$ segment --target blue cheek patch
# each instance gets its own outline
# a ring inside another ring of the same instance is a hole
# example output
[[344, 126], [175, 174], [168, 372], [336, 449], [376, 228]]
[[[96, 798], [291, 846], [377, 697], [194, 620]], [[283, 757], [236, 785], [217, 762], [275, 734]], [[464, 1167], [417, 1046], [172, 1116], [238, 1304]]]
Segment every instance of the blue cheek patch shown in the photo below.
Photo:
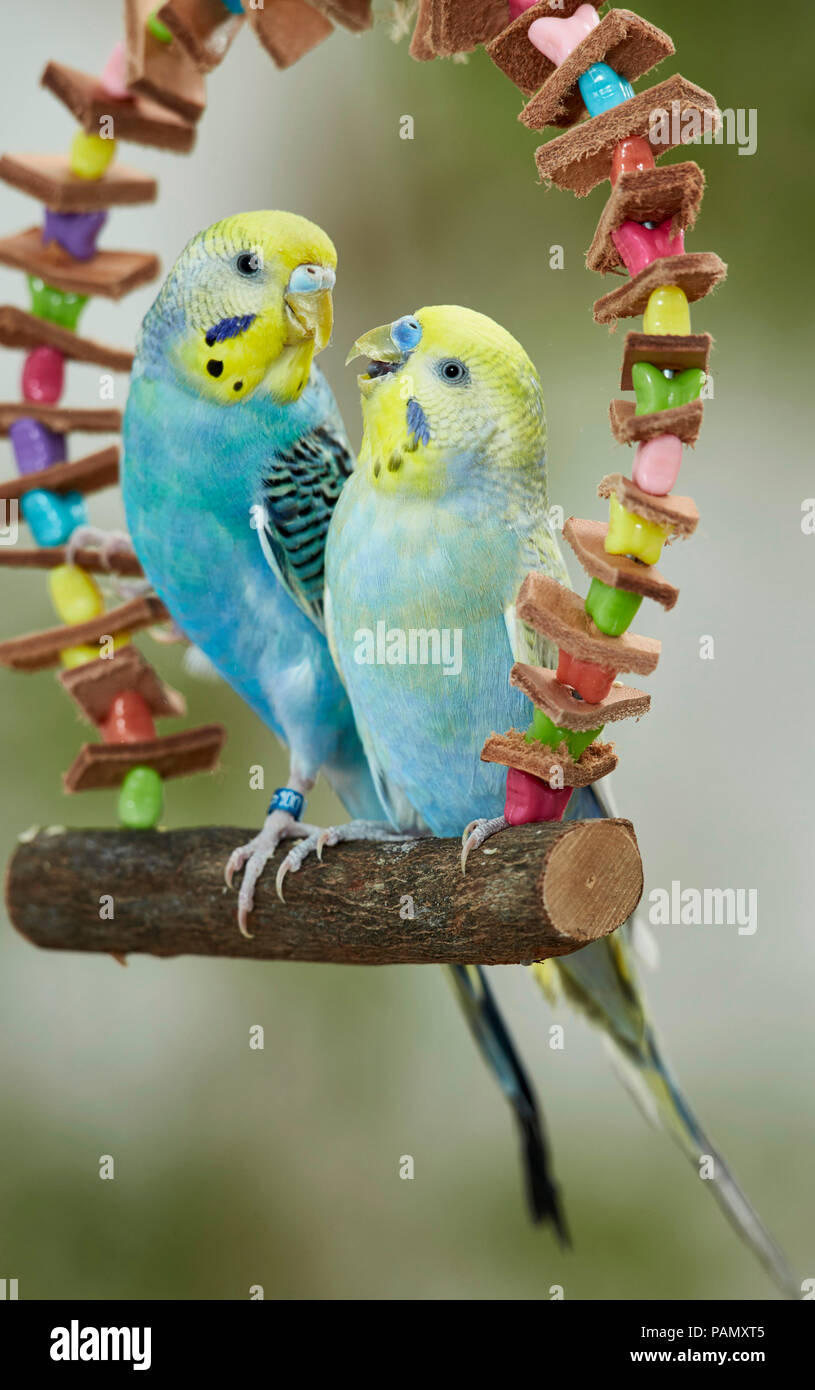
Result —
[[258, 315], [252, 314], [226, 318], [219, 321], [207, 331], [205, 338], [207, 346], [212, 347], [217, 343], [239, 336], [247, 330], [255, 320]]
[[428, 445], [430, 438], [430, 428], [429, 423], [420, 403], [416, 398], [410, 398], [407, 405], [408, 448], [413, 449], [417, 448], [419, 444]]

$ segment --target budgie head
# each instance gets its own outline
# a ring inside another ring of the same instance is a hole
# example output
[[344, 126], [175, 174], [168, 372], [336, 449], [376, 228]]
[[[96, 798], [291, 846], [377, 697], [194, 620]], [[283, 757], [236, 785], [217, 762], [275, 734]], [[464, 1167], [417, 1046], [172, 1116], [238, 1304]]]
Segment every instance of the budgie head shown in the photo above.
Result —
[[333, 243], [319, 227], [301, 216], [285, 212], [263, 211], [230, 216], [196, 235], [181, 254], [144, 322], [137, 355], [142, 368], [159, 375], [166, 373], [200, 397], [225, 405], [236, 404], [260, 388], [282, 405], [297, 400], [308, 380], [314, 355], [327, 345], [332, 331], [332, 296], [337, 258]]
[[354, 345], [347, 361], [364, 354], [371, 359], [367, 372], [359, 376], [365, 434], [359, 462], [373, 486], [386, 491], [429, 495], [478, 484], [486, 470], [508, 486], [526, 472], [541, 477], [546, 438], [545, 412], [541, 384], [534, 366], [521, 345], [494, 321], [477, 312], [457, 306], [427, 307], [363, 335]]

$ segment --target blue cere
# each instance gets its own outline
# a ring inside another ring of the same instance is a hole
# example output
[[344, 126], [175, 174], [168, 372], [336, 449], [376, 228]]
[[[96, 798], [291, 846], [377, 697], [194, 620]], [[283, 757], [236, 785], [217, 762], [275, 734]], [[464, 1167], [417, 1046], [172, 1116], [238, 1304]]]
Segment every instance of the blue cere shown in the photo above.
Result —
[[627, 80], [620, 77], [607, 63], [594, 63], [578, 80], [579, 89], [584, 103], [591, 118], [615, 107], [634, 96], [634, 89]]
[[391, 328], [391, 338], [395, 346], [403, 353], [407, 353], [415, 349], [422, 337], [422, 328], [417, 319], [411, 316], [404, 316], [394, 322]]

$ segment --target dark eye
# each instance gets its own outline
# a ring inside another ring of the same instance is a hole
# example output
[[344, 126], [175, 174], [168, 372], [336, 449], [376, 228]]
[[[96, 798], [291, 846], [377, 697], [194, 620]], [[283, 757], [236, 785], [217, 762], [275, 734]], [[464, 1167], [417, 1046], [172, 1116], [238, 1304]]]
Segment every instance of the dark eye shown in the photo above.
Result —
[[452, 384], [463, 382], [468, 378], [469, 374], [465, 365], [459, 359], [445, 359], [439, 363], [438, 370], [439, 374], [445, 382]]
[[262, 267], [261, 259], [258, 253], [245, 251], [238, 254], [235, 262], [236, 268], [241, 275], [248, 276], [252, 276], [258, 274]]

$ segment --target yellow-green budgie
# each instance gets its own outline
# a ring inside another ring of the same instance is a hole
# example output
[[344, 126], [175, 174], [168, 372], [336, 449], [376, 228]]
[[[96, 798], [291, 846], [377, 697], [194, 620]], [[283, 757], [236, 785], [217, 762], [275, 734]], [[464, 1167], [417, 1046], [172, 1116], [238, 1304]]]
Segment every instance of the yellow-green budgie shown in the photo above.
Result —
[[[329, 642], [342, 675], [376, 785], [396, 828], [425, 826], [437, 836], [457, 835], [473, 817], [501, 824], [506, 770], [480, 761], [480, 747], [491, 730], [527, 726], [531, 707], [509, 683], [510, 667], [518, 658], [552, 664], [553, 653], [516, 619], [513, 604], [523, 577], [533, 567], [564, 581], [566, 573], [548, 518], [545, 460], [546, 431], [543, 396], [537, 372], [519, 343], [488, 317], [461, 307], [427, 307], [360, 337], [352, 354], [371, 357], [369, 369], [359, 378], [365, 431], [359, 460], [334, 509], [326, 547], [326, 614]], [[636, 980], [624, 930], [535, 971], [544, 984], [562, 989], [570, 1001], [611, 1040], [649, 1117], [661, 1120], [695, 1164], [703, 1153], [714, 1158], [713, 1190], [741, 1234], [787, 1292], [796, 1288], [784, 1257], [688, 1108], [662, 1059]], [[573, 796], [568, 815], [585, 817], [607, 814], [591, 787]], [[309, 845], [292, 850], [289, 867], [298, 867]]]

